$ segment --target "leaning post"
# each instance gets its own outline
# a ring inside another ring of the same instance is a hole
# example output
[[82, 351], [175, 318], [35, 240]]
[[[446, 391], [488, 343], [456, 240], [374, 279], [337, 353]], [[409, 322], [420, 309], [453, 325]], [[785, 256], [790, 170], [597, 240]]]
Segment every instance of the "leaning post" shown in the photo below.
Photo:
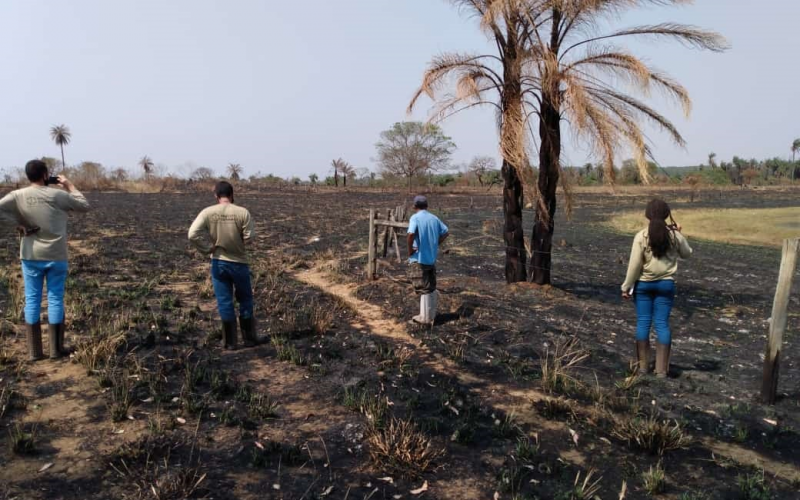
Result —
[[773, 405], [776, 399], [779, 375], [780, 355], [783, 341], [783, 337], [787, 324], [788, 308], [791, 290], [797, 266], [797, 256], [800, 245], [800, 239], [787, 239], [783, 241], [782, 257], [778, 281], [774, 299], [767, 347], [765, 357], [761, 396], [764, 403]]
[[376, 272], [376, 244], [375, 209], [370, 209], [369, 222], [368, 260], [367, 271], [367, 280], [370, 281], [374, 279]]

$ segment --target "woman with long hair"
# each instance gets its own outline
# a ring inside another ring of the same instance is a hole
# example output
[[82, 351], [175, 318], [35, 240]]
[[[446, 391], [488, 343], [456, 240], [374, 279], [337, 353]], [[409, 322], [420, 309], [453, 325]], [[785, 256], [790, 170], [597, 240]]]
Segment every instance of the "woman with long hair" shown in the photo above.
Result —
[[655, 371], [657, 377], [666, 378], [669, 371], [669, 363], [671, 347], [671, 334], [669, 319], [675, 295], [675, 278], [677, 271], [679, 258], [688, 259], [693, 252], [686, 239], [681, 233], [681, 226], [673, 220], [669, 205], [661, 199], [653, 199], [647, 206], [645, 214], [649, 222], [649, 227], [637, 233], [634, 239], [626, 278], [622, 288], [622, 298], [627, 299], [634, 298], [637, 315], [636, 354], [640, 373], [647, 373], [648, 369], [650, 346], [649, 339], [651, 326], [654, 326], [657, 336]]

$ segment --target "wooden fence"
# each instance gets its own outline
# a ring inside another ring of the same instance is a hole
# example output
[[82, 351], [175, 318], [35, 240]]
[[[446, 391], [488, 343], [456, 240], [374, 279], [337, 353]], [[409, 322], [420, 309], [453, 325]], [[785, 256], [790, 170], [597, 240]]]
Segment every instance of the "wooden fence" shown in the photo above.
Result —
[[[406, 208], [403, 206], [399, 206], [394, 209], [387, 210], [383, 219], [380, 212], [370, 208], [367, 277], [368, 280], [374, 280], [376, 276], [378, 268], [378, 260], [379, 256], [387, 258], [390, 246], [394, 246], [398, 264], [402, 262], [397, 232], [398, 228], [404, 230], [408, 228], [409, 224], [405, 222], [406, 216]], [[405, 242], [405, 231], [402, 232], [403, 238], [401, 241]]]

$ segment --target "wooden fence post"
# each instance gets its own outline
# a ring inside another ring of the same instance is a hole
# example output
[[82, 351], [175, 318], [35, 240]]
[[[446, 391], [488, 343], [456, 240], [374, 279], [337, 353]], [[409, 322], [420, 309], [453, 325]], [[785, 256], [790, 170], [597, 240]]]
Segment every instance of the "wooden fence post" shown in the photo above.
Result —
[[370, 209], [369, 224], [368, 256], [367, 275], [367, 279], [370, 281], [374, 279], [376, 272], [376, 255], [375, 251], [376, 247], [376, 236], [375, 215], [376, 217], [375, 209]]
[[800, 239], [785, 239], [783, 245], [781, 266], [773, 305], [768, 342], [765, 356], [762, 389], [761, 394], [763, 403], [774, 404], [776, 398], [779, 374], [780, 356], [784, 334], [787, 323], [788, 308], [791, 290], [797, 265], [797, 256], [800, 245]]

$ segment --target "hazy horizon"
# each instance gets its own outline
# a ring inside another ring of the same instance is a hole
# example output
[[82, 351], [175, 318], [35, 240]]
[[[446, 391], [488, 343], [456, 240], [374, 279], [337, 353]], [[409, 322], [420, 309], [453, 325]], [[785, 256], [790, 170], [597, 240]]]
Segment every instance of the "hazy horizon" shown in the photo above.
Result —
[[[430, 102], [424, 101], [410, 118], [404, 111], [431, 57], [440, 52], [492, 50], [476, 24], [444, 0], [305, 2], [187, 0], [122, 2], [91, 0], [61, 2], [0, 0], [0, 95], [0, 169], [21, 166], [32, 157], [61, 155], [49, 136], [50, 126], [65, 123], [74, 135], [66, 151], [67, 164], [96, 160], [109, 168], [122, 167], [135, 171], [137, 162], [144, 154], [178, 174], [204, 165], [221, 174], [228, 163], [241, 163], [247, 176], [256, 173], [306, 177], [313, 172], [325, 177], [334, 158], [343, 157], [355, 166], [376, 169], [372, 160], [379, 133], [399, 120], [426, 120]], [[680, 81], [690, 90], [695, 105], [691, 120], [684, 120], [680, 109], [655, 98], [651, 102], [673, 120], [688, 141], [686, 151], [674, 146], [663, 134], [651, 134], [656, 159], [664, 166], [697, 165], [715, 151], [719, 162], [737, 155], [748, 158], [789, 157], [790, 143], [800, 135], [800, 125], [791, 125], [800, 110], [792, 88], [800, 73], [792, 63], [800, 43], [789, 35], [800, 12], [800, 1], [764, 0], [757, 9], [744, 0], [732, 0], [723, 7], [707, 2], [676, 8], [651, 8], [637, 11], [614, 25], [623, 26], [676, 21], [722, 32], [733, 46], [726, 54], [715, 54], [687, 49], [677, 44], [647, 43], [626, 46]], [[495, 121], [491, 110], [468, 111], [440, 124], [458, 146], [453, 163], [462, 163], [479, 154], [498, 157]], [[565, 163], [583, 164], [586, 153], [572, 143], [565, 150]]]

